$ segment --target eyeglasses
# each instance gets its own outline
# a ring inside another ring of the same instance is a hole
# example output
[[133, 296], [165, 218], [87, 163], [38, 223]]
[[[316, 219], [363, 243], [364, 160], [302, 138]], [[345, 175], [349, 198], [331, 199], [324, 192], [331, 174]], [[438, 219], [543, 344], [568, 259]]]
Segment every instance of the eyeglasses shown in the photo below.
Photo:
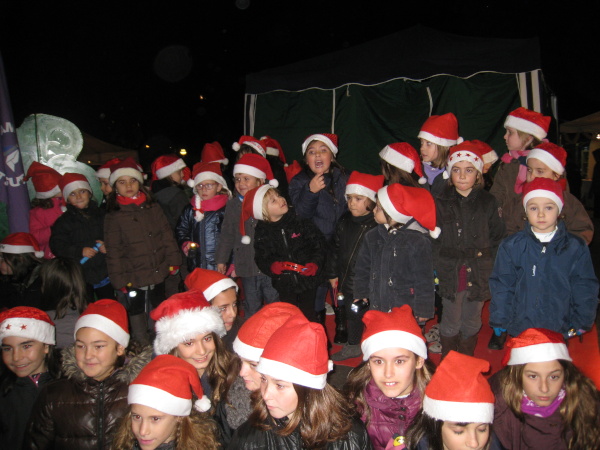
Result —
[[213, 190], [218, 185], [215, 183], [207, 183], [205, 184], [197, 184], [196, 187], [199, 190]]

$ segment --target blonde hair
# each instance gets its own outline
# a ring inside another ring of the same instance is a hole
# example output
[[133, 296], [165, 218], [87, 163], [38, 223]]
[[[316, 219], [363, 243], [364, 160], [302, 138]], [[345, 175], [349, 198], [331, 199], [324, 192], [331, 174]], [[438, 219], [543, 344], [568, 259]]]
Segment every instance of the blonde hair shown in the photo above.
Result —
[[265, 193], [263, 197], [262, 206], [262, 214], [263, 220], [267, 222], [271, 222], [269, 213], [268, 212], [268, 204], [269, 200], [273, 198], [273, 196], [276, 196], [281, 197], [281, 195], [279, 191], [275, 188], [271, 187]]
[[[431, 166], [437, 169], [441, 169], [446, 167], [449, 154], [450, 146], [442, 146], [431, 142], [435, 145], [438, 152], [438, 156], [435, 159], [431, 161]], [[430, 142], [432, 141], [427, 141]]]
[[[541, 140], [531, 134], [525, 132], [520, 130], [516, 129], [518, 135], [521, 142], [523, 146], [526, 150], [530, 150], [534, 148], [542, 142]], [[531, 141], [527, 144], [526, 144], [529, 139], [531, 139]]]

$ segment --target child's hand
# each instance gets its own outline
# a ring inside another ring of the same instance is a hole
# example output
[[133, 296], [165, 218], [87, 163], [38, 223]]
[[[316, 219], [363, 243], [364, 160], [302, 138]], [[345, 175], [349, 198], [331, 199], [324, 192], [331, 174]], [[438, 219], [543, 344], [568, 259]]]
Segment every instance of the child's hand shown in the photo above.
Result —
[[329, 279], [329, 281], [333, 289], [336, 289], [338, 285], [338, 279], [337, 277], [335, 278]]
[[276, 275], [281, 275], [284, 268], [283, 263], [284, 262], [279, 261], [275, 261], [270, 267], [271, 272]]
[[225, 275], [226, 273], [226, 264], [217, 264], [217, 271], [222, 274]]
[[309, 184], [309, 188], [310, 192], [315, 193], [317, 193], [326, 187], [323, 174], [318, 174], [311, 180]]
[[100, 245], [99, 249], [100, 253], [106, 254], [106, 248], [103, 241], [99, 240], [95, 241]]
[[307, 263], [305, 266], [305, 270], [299, 273], [304, 276], [315, 276], [318, 270], [318, 266], [314, 263]]
[[90, 247], [84, 247], [82, 251], [82, 255], [83, 257], [92, 258], [97, 254], [97, 251], [94, 249]]

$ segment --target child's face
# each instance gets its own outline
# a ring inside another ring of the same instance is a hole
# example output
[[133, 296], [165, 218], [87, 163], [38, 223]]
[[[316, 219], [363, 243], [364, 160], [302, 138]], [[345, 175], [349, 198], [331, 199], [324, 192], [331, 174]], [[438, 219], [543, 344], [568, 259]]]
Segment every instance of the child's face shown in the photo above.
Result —
[[431, 162], [438, 158], [439, 154], [437, 145], [427, 140], [421, 138], [420, 141], [421, 145], [420, 146], [420, 151], [423, 162]]
[[221, 191], [222, 185], [213, 180], [205, 180], [195, 186], [196, 193], [200, 196], [201, 200], [208, 200], [214, 197], [217, 193]]
[[238, 310], [237, 294], [236, 289], [232, 287], [216, 295], [211, 301], [211, 305], [219, 311], [225, 325], [226, 331], [230, 331], [237, 316]]
[[332, 152], [326, 144], [321, 141], [315, 140], [310, 143], [306, 150], [305, 157], [306, 162], [313, 173], [317, 174], [321, 174], [329, 172], [332, 160], [334, 159]]
[[26, 377], [33, 374], [44, 372], [47, 370], [46, 365], [45, 358], [49, 351], [49, 345], [33, 339], [14, 336], [10, 336], [2, 339], [2, 358], [7, 368], [13, 372], [18, 377]]
[[124, 176], [119, 177], [115, 183], [115, 186], [119, 195], [130, 198], [134, 197], [138, 194], [140, 187], [139, 181], [135, 178], [127, 175], [122, 175]]
[[141, 449], [146, 450], [154, 450], [162, 444], [170, 442], [174, 439], [177, 425], [180, 420], [179, 417], [167, 414], [148, 406], [137, 404], [131, 404], [131, 419], [132, 431]]
[[424, 359], [416, 355], [411, 351], [401, 348], [388, 348], [378, 351], [371, 355], [368, 362], [373, 380], [385, 396], [391, 398], [410, 394], [413, 388], [415, 371], [423, 367]]
[[525, 394], [537, 405], [542, 407], [549, 406], [557, 397], [564, 383], [564, 371], [562, 366], [558, 360], [543, 362], [529, 363], [524, 366], [522, 383]]
[[374, 212], [374, 216], [375, 220], [378, 224], [386, 224], [387, 222], [387, 218], [386, 220], [385, 214], [381, 205], [379, 201], [377, 201], [376, 206], [373, 212]]
[[554, 172], [545, 164], [540, 160], [536, 158], [527, 158], [527, 174], [526, 178], [528, 183], [529, 182], [538, 177], [543, 178], [548, 178], [556, 181], [559, 179], [559, 175]]
[[286, 202], [285, 198], [278, 195], [272, 190], [267, 194], [269, 196], [267, 200], [267, 210], [270, 222], [276, 222], [280, 220], [288, 211], [287, 200]]
[[468, 196], [477, 180], [478, 171], [471, 162], [462, 160], [456, 163], [452, 166], [451, 173], [451, 177], [452, 183], [458, 193], [464, 196]]
[[251, 175], [242, 173], [237, 173], [239, 174], [234, 174], [235, 187], [238, 192], [243, 198], [247, 192], [253, 189], [262, 185], [262, 180], [258, 178]]
[[529, 200], [526, 205], [526, 212], [527, 218], [532, 227], [532, 231], [539, 233], [548, 233], [554, 230], [558, 221], [559, 211], [557, 204], [548, 198], [540, 197], [536, 197]]
[[444, 421], [441, 432], [442, 436], [443, 446], [445, 450], [480, 450], [485, 449], [489, 440], [490, 432], [489, 424], [485, 423], [464, 423]]
[[183, 179], [183, 169], [181, 169], [179, 170], [174, 172], [169, 176], [174, 183], [177, 184], [181, 184], [181, 183]]
[[526, 149], [528, 145], [532, 142], [533, 138], [531, 137], [524, 141], [519, 135], [517, 129], [510, 127], [506, 127], [506, 131], [504, 136], [505, 142], [509, 151], [521, 151]]
[[298, 404], [298, 397], [293, 385], [293, 383], [276, 379], [268, 375], [261, 374], [261, 386], [260, 388], [262, 397], [267, 406], [269, 413], [273, 418], [278, 419], [289, 417], [296, 411]]
[[200, 377], [201, 377], [215, 354], [216, 348], [212, 333], [200, 333], [188, 341], [178, 344], [175, 355], [193, 365], [196, 369]]
[[116, 363], [118, 357], [124, 354], [125, 348], [103, 332], [94, 328], [88, 327], [83, 327], [78, 330], [76, 334], [75, 351], [75, 356], [78, 367], [83, 371], [85, 375], [98, 381], [106, 379], [114, 370]]
[[346, 197], [349, 210], [354, 217], [358, 217], [367, 215], [370, 211], [368, 209], [368, 200], [369, 200], [366, 196], [355, 194], [347, 194]]
[[100, 188], [102, 192], [105, 197], [109, 195], [112, 191], [112, 187], [109, 182], [109, 179], [105, 178], [98, 178], [98, 179], [100, 183]]
[[86, 189], [77, 189], [70, 193], [67, 199], [67, 202], [72, 205], [79, 209], [83, 209], [88, 208], [91, 197], [91, 192]]
[[255, 370], [259, 362], [249, 360], [244, 358], [240, 358], [242, 363], [240, 371], [240, 375], [243, 379], [245, 383], [245, 387], [250, 391], [256, 391], [260, 389], [261, 383], [261, 374]]

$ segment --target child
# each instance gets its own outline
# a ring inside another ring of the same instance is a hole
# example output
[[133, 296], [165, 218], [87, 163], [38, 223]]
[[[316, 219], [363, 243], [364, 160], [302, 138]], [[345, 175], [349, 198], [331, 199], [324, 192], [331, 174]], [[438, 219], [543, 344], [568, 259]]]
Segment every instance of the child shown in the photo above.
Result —
[[122, 160], [118, 158], [113, 158], [100, 166], [96, 172], [96, 176], [100, 184], [100, 188], [103, 194], [103, 199], [99, 206], [103, 209], [106, 209], [106, 205], [107, 199], [109, 195], [113, 190], [109, 180], [111, 168], [114, 165], [119, 163]]
[[447, 113], [442, 115], [432, 115], [424, 122], [418, 135], [420, 142], [420, 151], [423, 164], [423, 170], [432, 194], [435, 197], [441, 193], [446, 185], [444, 176], [449, 150], [450, 147], [463, 142], [463, 138], [458, 135], [458, 122], [456, 116], [452, 113]]
[[332, 366], [327, 356], [327, 338], [321, 325], [309, 322], [301, 315], [294, 315], [271, 336], [260, 358], [257, 369], [261, 374], [260, 396], [248, 421], [236, 431], [229, 448], [236, 449], [255, 449], [276, 450], [286, 448], [315, 448], [359, 450], [371, 448], [368, 435], [361, 421], [352, 415], [352, 409], [347, 401], [332, 387], [327, 384], [327, 374]]
[[66, 212], [58, 218], [52, 227], [52, 233], [50, 239], [50, 247], [55, 256], [69, 258], [77, 262], [81, 262], [86, 283], [88, 301], [93, 301], [97, 298], [115, 298], [114, 290], [108, 278], [108, 270], [106, 262], [106, 249], [104, 243], [104, 228], [105, 210], [100, 208], [92, 196], [92, 188], [84, 175], [76, 173], [65, 173], [60, 181], [60, 185], [67, 207]]
[[109, 196], [105, 226], [105, 244], [107, 251], [107, 264], [110, 280], [114, 288], [122, 292], [119, 295], [127, 306], [131, 324], [133, 339], [147, 346], [150, 342], [147, 323], [147, 311], [156, 306], [164, 299], [164, 280], [171, 274], [176, 274], [181, 263], [181, 255], [168, 222], [160, 206], [154, 202], [149, 192], [143, 185], [143, 177], [136, 162], [131, 158], [127, 158], [111, 168], [110, 183], [115, 188]]
[[508, 151], [502, 157], [490, 191], [496, 198], [500, 207], [504, 209], [511, 199], [519, 196], [526, 181], [526, 175], [527, 169], [525, 160], [530, 150], [540, 144], [547, 135], [551, 120], [550, 116], [544, 116], [540, 113], [520, 107], [508, 114], [504, 124], [506, 131], [504, 137]]
[[39, 273], [44, 253], [31, 233], [18, 232], [6, 236], [0, 243], [0, 285], [2, 293], [2, 298], [0, 302], [0, 307], [11, 308], [18, 306], [24, 306], [41, 307], [41, 279]]
[[215, 254], [217, 248], [226, 205], [231, 196], [225, 180], [222, 176], [218, 162], [212, 163], [196, 163], [193, 168], [193, 178], [188, 183], [193, 189], [194, 195], [182, 211], [176, 226], [176, 236], [179, 246], [187, 257], [187, 268], [189, 272], [197, 268], [216, 270], [217, 264]]
[[57, 171], [52, 168], [37, 162], [33, 161], [26, 174], [25, 181], [31, 179], [36, 192], [35, 197], [31, 202], [31, 209], [29, 213], [29, 226], [30, 232], [36, 240], [44, 253], [45, 259], [50, 259], [54, 256], [50, 249], [49, 242], [51, 234], [51, 227], [64, 210], [64, 202], [59, 184], [61, 176]]
[[75, 324], [75, 346], [64, 349], [62, 353], [62, 371], [65, 377], [45, 386], [40, 393], [28, 425], [24, 448], [63, 448], [94, 449], [109, 448], [119, 420], [127, 413], [127, 395], [128, 385], [150, 358], [151, 352], [150, 347], [135, 355], [126, 355], [130, 336], [128, 330], [127, 312], [120, 303], [109, 299], [103, 299], [90, 304]]
[[[568, 232], [578, 235], [589, 245], [593, 238], [594, 228], [593, 223], [583, 204], [573, 195], [566, 190], [565, 169], [567, 154], [563, 148], [549, 142], [543, 142], [528, 152], [526, 161], [527, 165], [527, 183], [538, 177], [548, 178], [559, 182], [562, 188], [564, 205], [563, 213], [565, 225]], [[523, 215], [522, 195], [512, 197], [507, 203], [503, 215], [506, 225], [508, 235], [511, 235], [523, 229], [526, 219]]]
[[279, 292], [279, 299], [298, 306], [310, 321], [317, 321], [314, 303], [318, 285], [322, 282], [326, 255], [326, 245], [322, 234], [310, 220], [298, 218], [294, 213], [289, 211], [285, 198], [281, 197], [278, 191], [270, 186], [264, 185], [248, 192], [244, 198], [240, 223], [241, 231], [244, 235], [242, 242], [249, 245], [250, 238], [245, 236], [244, 222], [251, 217], [259, 221], [256, 227], [253, 245], [255, 249], [255, 261], [261, 272], [271, 277], [273, 287]]
[[362, 339], [363, 363], [351, 372], [344, 388], [345, 395], [355, 406], [367, 428], [374, 450], [384, 450], [399, 435], [402, 441], [414, 418], [420, 410], [425, 388], [431, 377], [431, 373], [425, 365], [427, 354], [426, 342], [409, 305], [392, 308], [390, 313], [378, 311], [367, 311], [363, 318], [365, 329]]
[[436, 199], [438, 223], [442, 230], [441, 234], [435, 245], [435, 267], [439, 282], [439, 293], [442, 298], [443, 316], [440, 325], [440, 338], [443, 358], [451, 349], [472, 356], [476, 345], [481, 324], [481, 313], [484, 301], [490, 298], [488, 282], [498, 246], [505, 233], [505, 228], [496, 199], [482, 187], [482, 156], [478, 147], [468, 140], [453, 147], [450, 152], [447, 169], [451, 181]]
[[381, 168], [387, 184], [399, 183], [406, 186], [419, 187], [426, 184], [427, 180], [423, 175], [423, 168], [418, 153], [409, 143], [401, 142], [387, 145], [379, 153], [381, 160]]
[[175, 155], [161, 155], [151, 164], [152, 176], [151, 190], [155, 200], [161, 207], [172, 229], [175, 230], [178, 221], [185, 207], [188, 205], [190, 196], [186, 191], [188, 191], [184, 177], [183, 171], [186, 167], [185, 161]]
[[192, 365], [172, 355], [160, 355], [147, 364], [129, 387], [128, 400], [130, 411], [122, 422], [114, 438], [113, 448], [127, 450], [134, 448], [164, 448], [192, 450], [211, 450], [218, 449], [217, 430], [213, 421], [201, 413], [210, 408], [210, 401], [204, 394], [195, 370]]
[[595, 385], [574, 366], [562, 336], [549, 330], [536, 328], [524, 330], [518, 337], [509, 339], [507, 352], [503, 360], [504, 368], [489, 380], [496, 397], [494, 416], [494, 431], [504, 448], [577, 449], [598, 449], [600, 444], [600, 399]]
[[[235, 164], [233, 172], [237, 195], [228, 202], [226, 208], [216, 255], [217, 269], [222, 275], [227, 273], [227, 265], [233, 253], [234, 274], [242, 279], [244, 295], [244, 318], [249, 318], [259, 310], [263, 303], [268, 304], [279, 300], [279, 294], [272, 286], [270, 277], [260, 271], [255, 262], [255, 256], [254, 245], [242, 245], [240, 230], [240, 218], [242, 214], [242, 201], [247, 192], [262, 185], [269, 179], [271, 185], [277, 185], [277, 181], [273, 179], [273, 175], [269, 165], [265, 158], [259, 155], [249, 154], [241, 157], [239, 161]], [[250, 217], [245, 224], [246, 233], [252, 240], [257, 221], [254, 217]]]
[[547, 328], [568, 337], [571, 328], [580, 333], [589, 331], [594, 322], [598, 299], [598, 284], [588, 247], [583, 240], [568, 232], [564, 222], [558, 220], [563, 207], [563, 192], [560, 184], [547, 178], [536, 178], [524, 186], [522, 203], [527, 215], [528, 223], [525, 229], [507, 238], [501, 243], [489, 282], [492, 293], [490, 308], [490, 323], [495, 332], [488, 346], [493, 349], [501, 349], [507, 334], [515, 337], [528, 328]]
[[379, 225], [367, 233], [360, 248], [355, 267], [355, 275], [354, 302], [370, 300], [370, 308], [378, 311], [389, 312], [395, 306], [410, 305], [420, 323], [424, 324], [434, 314], [434, 286], [431, 238], [426, 233], [428, 229], [432, 237], [439, 235], [439, 229], [435, 225], [435, 204], [431, 195], [426, 189], [409, 187], [396, 183], [378, 190], [375, 212], [375, 219]]
[[0, 447], [4, 449], [21, 449], [27, 422], [41, 387], [58, 377], [58, 365], [54, 356], [55, 330], [53, 322], [46, 313], [36, 308], [20, 306], [0, 312], [0, 341], [2, 345], [2, 360], [4, 365], [0, 372]]
[[489, 362], [451, 351], [441, 363], [426, 388], [422, 411], [409, 431], [406, 448], [420, 450], [475, 449], [479, 450], [498, 449], [502, 448], [492, 435], [491, 427], [494, 417], [494, 396], [483, 373], [489, 372], [490, 367]]
[[377, 225], [373, 212], [376, 202], [376, 193], [383, 185], [384, 179], [382, 175], [375, 176], [354, 171], [350, 176], [346, 188], [346, 195], [349, 211], [342, 216], [338, 222], [334, 236], [331, 243], [331, 251], [327, 262], [331, 286], [338, 292], [334, 307], [336, 328], [334, 343], [348, 343], [340, 351], [332, 356], [332, 360], [339, 361], [353, 357], [360, 356], [360, 340], [362, 333], [362, 327], [361, 316], [353, 312], [351, 308], [354, 297], [354, 288], [355, 266], [359, 248], [366, 233]]

